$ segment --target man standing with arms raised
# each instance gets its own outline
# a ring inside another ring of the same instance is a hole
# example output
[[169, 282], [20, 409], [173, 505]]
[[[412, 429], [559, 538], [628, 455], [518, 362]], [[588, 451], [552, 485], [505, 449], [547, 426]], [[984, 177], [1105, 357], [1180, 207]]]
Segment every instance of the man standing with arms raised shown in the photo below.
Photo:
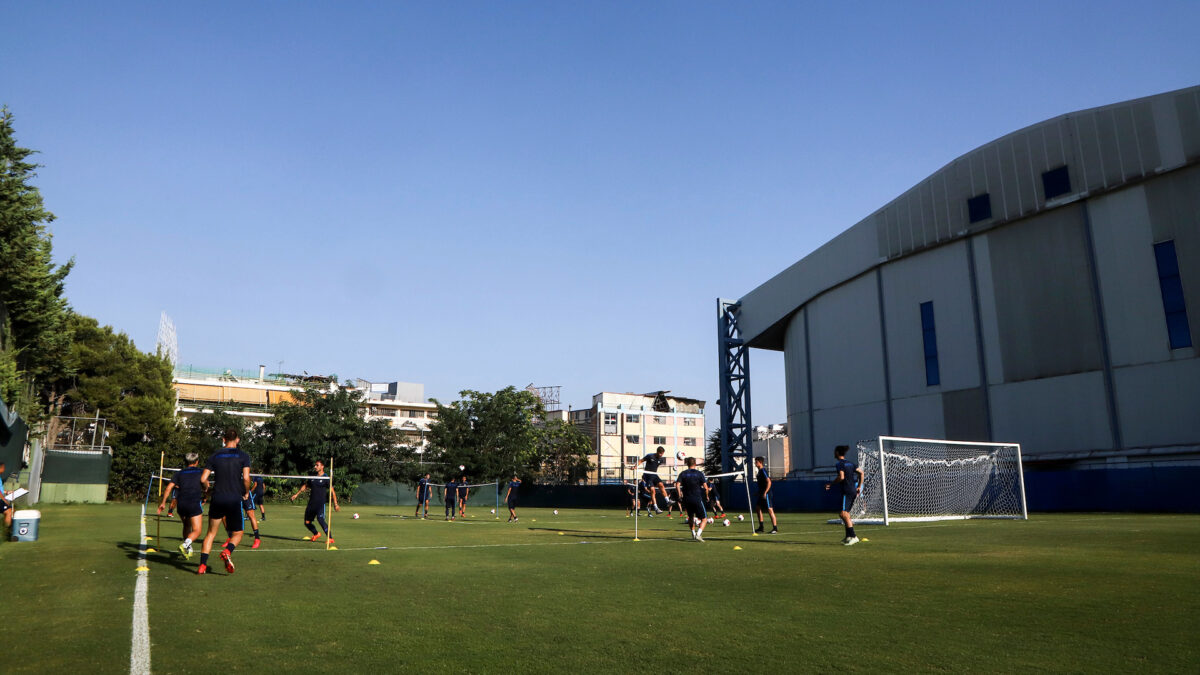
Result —
[[247, 498], [250, 488], [250, 456], [238, 447], [240, 439], [238, 429], [231, 427], [224, 432], [224, 447], [210, 457], [201, 477], [201, 482], [205, 487], [209, 486], [209, 476], [216, 475], [209, 508], [209, 522], [202, 549], [198, 574], [206, 574], [209, 555], [220, 523], [223, 518], [230, 538], [222, 549], [220, 556], [228, 573], [232, 574], [235, 570], [231, 555], [241, 541], [244, 527], [242, 501]]
[[651, 496], [650, 504], [657, 513], [663, 513], [656, 503], [655, 492], [660, 491], [664, 500], [669, 504], [670, 502], [665, 486], [657, 472], [660, 465], [665, 462], [665, 447], [658, 446], [655, 453], [650, 453], [638, 460], [637, 464], [644, 464], [643, 479], [650, 488]]

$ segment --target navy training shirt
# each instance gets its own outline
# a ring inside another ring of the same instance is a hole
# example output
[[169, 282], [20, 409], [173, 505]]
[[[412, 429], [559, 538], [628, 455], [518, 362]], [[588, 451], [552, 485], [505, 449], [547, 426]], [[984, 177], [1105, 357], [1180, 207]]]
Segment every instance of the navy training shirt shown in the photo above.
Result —
[[215, 474], [215, 479], [213, 493], [213, 500], [231, 499], [235, 498], [240, 500], [247, 490], [243, 481], [243, 468], [249, 469], [251, 461], [249, 455], [238, 448], [228, 448], [228, 447], [209, 457], [206, 468]]
[[643, 459], [645, 466], [644, 472], [649, 473], [657, 473], [659, 466], [665, 462], [665, 455], [660, 456], [657, 452], [646, 455]]
[[198, 504], [202, 501], [203, 493], [203, 487], [201, 483], [202, 469], [197, 466], [185, 468], [175, 473], [171, 480], [176, 489], [175, 498], [180, 502], [190, 504]]
[[418, 483], [418, 494], [424, 494], [428, 487], [429, 482], [427, 478], [422, 477]]
[[705, 475], [699, 470], [693, 468], [689, 468], [679, 474], [677, 481], [677, 485], [681, 486], [684, 498], [691, 498], [704, 499], [704, 487], [707, 481]]
[[843, 494], [850, 495], [856, 495], [858, 486], [857, 464], [849, 460], [843, 459], [837, 459], [835, 470], [843, 473], [844, 477], [842, 484]]
[[453, 480], [445, 484], [447, 498], [456, 498], [458, 489], [458, 484]]
[[756, 475], [756, 480], [758, 488], [758, 492], [761, 494], [765, 494], [768, 484], [769, 476], [765, 467], [759, 469]]
[[252, 491], [257, 495], [264, 495], [265, 489], [264, 480], [262, 476], [251, 476], [252, 484]]
[[312, 505], [317, 504], [323, 504], [328, 501], [330, 480], [328, 476], [324, 475], [307, 479], [306, 484], [310, 492], [308, 504]]

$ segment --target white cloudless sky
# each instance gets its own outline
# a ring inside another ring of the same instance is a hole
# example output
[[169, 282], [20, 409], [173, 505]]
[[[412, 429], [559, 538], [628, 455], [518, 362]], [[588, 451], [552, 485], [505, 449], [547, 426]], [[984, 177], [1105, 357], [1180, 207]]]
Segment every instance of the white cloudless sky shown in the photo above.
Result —
[[[51, 212], [56, 259], [77, 261], [66, 286], [71, 305], [153, 349], [160, 310], [177, 324], [181, 363], [205, 367], [281, 370], [425, 383], [427, 395], [452, 401], [462, 389], [493, 390], [509, 385], [561, 385], [564, 406], [586, 407], [595, 392], [667, 390], [709, 401], [708, 427], [717, 425], [716, 297], [738, 298], [960, 155], [1016, 129], [1063, 113], [1198, 84], [1200, 2], [1021, 2], [997, 3], [391, 2], [7, 3], [0, 10], [0, 101], [13, 111], [19, 143], [40, 151], [38, 185]], [[757, 350], [751, 356], [755, 423], [786, 420], [781, 355]]]

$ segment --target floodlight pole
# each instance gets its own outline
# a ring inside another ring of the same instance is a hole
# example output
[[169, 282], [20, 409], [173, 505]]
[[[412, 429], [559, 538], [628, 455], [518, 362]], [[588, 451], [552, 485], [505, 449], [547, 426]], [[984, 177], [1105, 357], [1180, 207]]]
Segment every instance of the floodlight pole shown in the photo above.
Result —
[[735, 459], [740, 458], [747, 468], [753, 455], [749, 361], [749, 349], [742, 339], [739, 322], [741, 303], [717, 298], [718, 320], [718, 347], [721, 426], [720, 436], [721, 444], [722, 473], [734, 471]]

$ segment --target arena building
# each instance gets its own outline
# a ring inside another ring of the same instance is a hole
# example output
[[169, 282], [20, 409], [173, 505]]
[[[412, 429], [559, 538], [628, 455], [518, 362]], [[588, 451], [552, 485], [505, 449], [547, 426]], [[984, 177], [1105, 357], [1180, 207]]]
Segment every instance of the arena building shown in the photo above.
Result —
[[[834, 445], [887, 435], [1021, 443], [1028, 473], [1060, 473], [1052, 487], [1060, 496], [1042, 507], [1123, 508], [1102, 493], [1115, 482], [1135, 500], [1142, 486], [1164, 493], [1164, 475], [1192, 475], [1200, 463], [1200, 87], [1194, 87], [1059, 116], [1009, 134], [963, 155], [737, 301], [737, 327], [746, 346], [784, 352], [791, 472], [796, 477], [828, 475]], [[1200, 511], [1200, 499], [1189, 489], [1147, 508]]]

